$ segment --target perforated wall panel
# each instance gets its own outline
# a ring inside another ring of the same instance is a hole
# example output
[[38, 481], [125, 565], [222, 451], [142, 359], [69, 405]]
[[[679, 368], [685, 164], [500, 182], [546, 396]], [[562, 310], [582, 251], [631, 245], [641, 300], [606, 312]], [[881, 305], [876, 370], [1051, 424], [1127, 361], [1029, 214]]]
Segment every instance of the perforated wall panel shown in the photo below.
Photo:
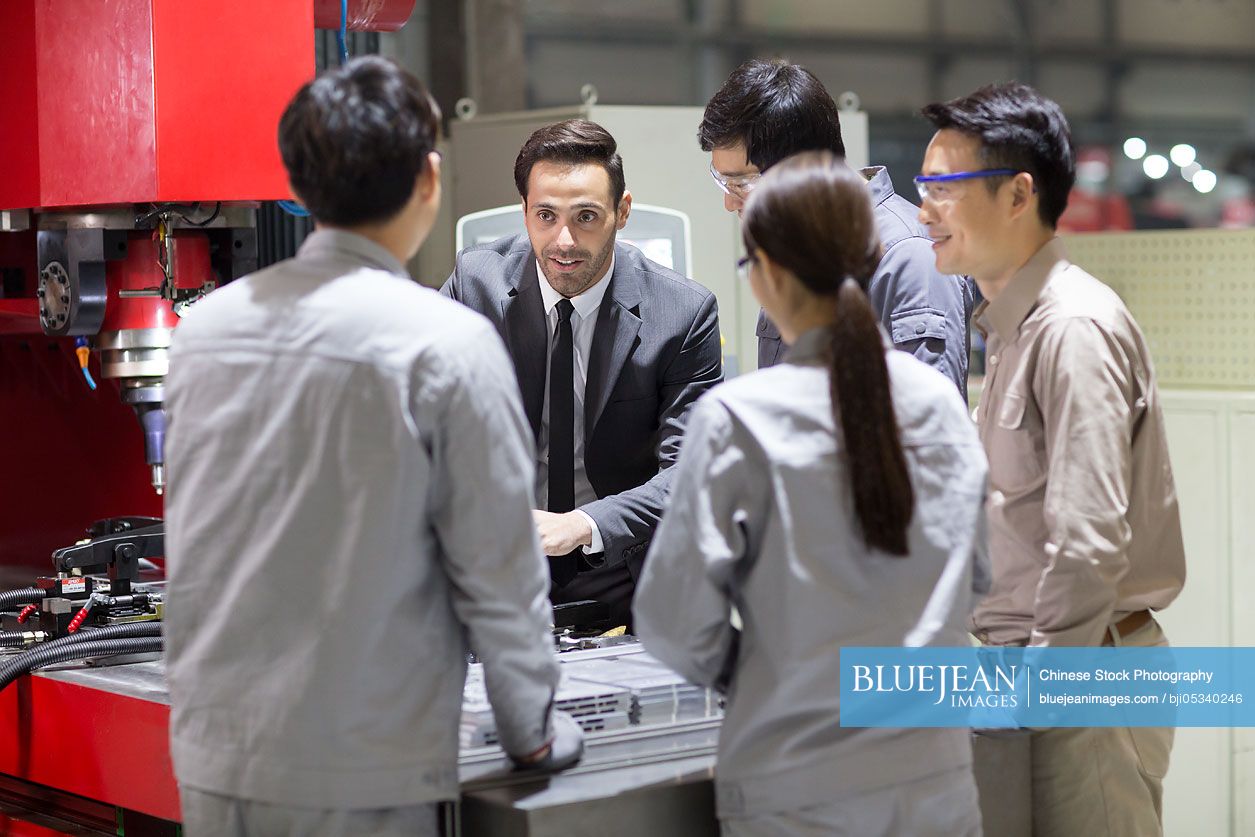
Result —
[[1115, 290], [1125, 301], [1149, 340], [1160, 388], [1255, 389], [1255, 231], [1185, 231], [1072, 235], [1065, 238], [1072, 259]]

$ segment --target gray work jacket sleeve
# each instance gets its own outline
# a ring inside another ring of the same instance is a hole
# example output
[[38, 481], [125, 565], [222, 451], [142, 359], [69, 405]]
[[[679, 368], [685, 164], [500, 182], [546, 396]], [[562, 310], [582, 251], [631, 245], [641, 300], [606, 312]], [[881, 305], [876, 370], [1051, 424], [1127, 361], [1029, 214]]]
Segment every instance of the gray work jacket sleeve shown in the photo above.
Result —
[[462, 301], [458, 292], [456, 262], [454, 271], [439, 288], [437, 292], [446, 297], [460, 302]]
[[755, 331], [757, 339], [758, 361], [757, 369], [765, 369], [775, 365], [784, 360], [787, 348], [778, 329], [771, 321], [764, 310], [760, 310]]
[[691, 409], [699, 397], [722, 381], [722, 353], [716, 300], [713, 294], [707, 297], [699, 309], [676, 355], [659, 377], [658, 438], [657, 448], [658, 472], [641, 486], [616, 494], [606, 496], [580, 507], [595, 522], [602, 536], [606, 567], [633, 560], [632, 546], [643, 547], [657, 527], [667, 502], [672, 479], [671, 470], [680, 454]]
[[486, 686], [504, 751], [514, 756], [529, 755], [550, 740], [553, 695], [560, 677], [549, 634], [548, 570], [540, 551], [531, 512], [534, 460], [529, 428], [524, 418], [509, 360], [501, 342], [485, 325], [485, 335], [476, 344], [476, 357], [462, 356], [460, 372], [448, 379], [443, 397], [435, 401], [443, 412], [432, 442], [431, 519], [451, 586], [453, 611], [467, 632], [471, 647], [483, 662]]
[[894, 346], [937, 370], [954, 382], [961, 394], [966, 398], [967, 356], [969, 350], [968, 325], [972, 307], [970, 288], [966, 279], [937, 272], [931, 241], [921, 237], [908, 237], [894, 243], [886, 249], [870, 285], [869, 295], [875, 309], [882, 312], [882, 322], [890, 334]]
[[634, 625], [647, 650], [696, 685], [720, 686], [720, 678], [729, 669], [729, 658], [736, 650], [736, 632], [730, 621], [740, 581], [749, 571], [752, 532], [760, 531], [761, 522], [749, 519], [768, 505], [755, 495], [769, 489], [742, 449], [731, 443], [731, 420], [725, 408], [714, 398], [705, 398], [693, 410], [683, 451], [676, 468], [672, 504], [657, 531], [634, 600]]

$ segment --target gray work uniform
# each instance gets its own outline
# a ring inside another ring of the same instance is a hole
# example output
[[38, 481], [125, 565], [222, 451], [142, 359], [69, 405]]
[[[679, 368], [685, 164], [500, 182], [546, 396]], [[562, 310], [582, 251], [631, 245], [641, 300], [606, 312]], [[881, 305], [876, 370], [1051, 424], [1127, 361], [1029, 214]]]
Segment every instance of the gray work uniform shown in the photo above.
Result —
[[457, 797], [458, 732], [468, 647], [481, 657], [504, 750], [522, 756], [538, 749], [551, 737], [551, 703], [559, 672], [548, 633], [548, 578], [531, 515], [534, 455], [510, 363], [497, 333], [485, 319], [412, 281], [396, 258], [364, 237], [324, 229], [307, 238], [296, 257], [226, 286], [192, 307], [175, 334], [167, 383], [169, 490], [166, 507], [169, 572], [166, 631], [173, 763], [179, 784], [199, 791], [297, 809], [401, 809]]
[[[936, 369], [952, 381], [966, 401], [970, 339], [970, 321], [975, 300], [970, 278], [938, 273], [929, 233], [918, 219], [919, 208], [896, 193], [886, 167], [873, 167], [861, 170], [868, 181], [876, 227], [884, 253], [869, 284], [868, 296], [873, 308], [895, 346]], [[778, 330], [761, 311], [757, 326], [759, 369], [774, 365], [784, 359], [786, 348]]]
[[275, 835], [298, 835], [302, 837], [428, 837], [443, 837], [436, 803], [378, 809], [333, 809], [284, 806], [204, 792], [185, 785], [180, 787], [180, 803], [185, 833], [192, 837], [271, 837]]
[[[988, 583], [983, 528], [986, 461], [972, 422], [950, 381], [916, 360], [885, 345], [894, 405], [915, 497], [907, 558], [869, 551], [853, 516], [842, 438], [834, 432], [823, 329], [803, 333], [784, 364], [726, 382], [701, 399], [693, 412], [674, 482], [671, 503], [648, 557], [635, 604], [636, 627], [648, 651], [697, 684], [717, 684], [723, 672], [732, 671], [716, 769], [718, 813], [729, 833], [783, 833], [790, 816], [840, 816], [841, 805], [884, 804], [910, 808], [910, 786], [945, 774], [944, 789], [931, 791], [937, 834], [968, 834], [980, 831], [968, 731], [953, 729], [863, 729], [839, 727], [839, 651], [842, 646], [967, 646], [966, 625], [975, 594]], [[729, 620], [734, 605], [744, 625], [738, 637]]]

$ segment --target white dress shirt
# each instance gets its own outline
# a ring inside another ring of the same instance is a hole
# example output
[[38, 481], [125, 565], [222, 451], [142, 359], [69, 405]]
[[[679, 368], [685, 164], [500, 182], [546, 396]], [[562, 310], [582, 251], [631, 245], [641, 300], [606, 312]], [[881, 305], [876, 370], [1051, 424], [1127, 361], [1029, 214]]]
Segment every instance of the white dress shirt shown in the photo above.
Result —
[[[579, 295], [569, 298], [574, 310], [571, 316], [574, 357], [574, 497], [577, 507], [599, 499], [587, 477], [584, 453], [585, 440], [584, 409], [588, 367], [598, 313], [615, 266], [615, 260], [612, 252], [609, 268], [599, 281]], [[537, 448], [536, 493], [538, 505], [547, 509], [548, 492], [549, 414], [549, 366], [547, 362], [540, 437]], [[552, 356], [555, 334], [559, 321], [556, 305], [565, 297], [550, 285], [538, 260], [536, 267], [547, 321], [547, 355]], [[577, 508], [591, 526], [592, 543], [583, 547], [585, 554], [596, 554], [604, 551], [603, 539], [597, 525], [589, 515]]]

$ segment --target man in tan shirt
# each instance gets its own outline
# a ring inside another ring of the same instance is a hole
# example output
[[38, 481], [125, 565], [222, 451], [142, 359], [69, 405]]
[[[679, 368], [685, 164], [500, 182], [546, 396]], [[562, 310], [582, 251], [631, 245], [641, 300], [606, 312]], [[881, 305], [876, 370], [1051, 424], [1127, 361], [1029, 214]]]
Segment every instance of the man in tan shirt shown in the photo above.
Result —
[[[925, 107], [922, 112], [938, 130], [928, 147], [917, 184], [940, 273], [971, 274], [986, 300], [975, 311], [974, 322], [987, 341], [987, 375], [976, 418], [990, 464], [989, 520], [992, 590], [973, 615], [973, 631], [984, 643], [1028, 646], [1167, 645], [1167, 640], [1151, 613], [1170, 604], [1184, 584], [1185, 562], [1179, 515], [1154, 371], [1144, 336], [1118, 295], [1070, 261], [1054, 230], [1076, 175], [1068, 125], [1058, 106], [1024, 84], [986, 86], [966, 97]], [[1145, 835], [1162, 833], [1162, 786], [1172, 742], [1172, 729], [1060, 728], [1032, 732], [1034, 835]]]

